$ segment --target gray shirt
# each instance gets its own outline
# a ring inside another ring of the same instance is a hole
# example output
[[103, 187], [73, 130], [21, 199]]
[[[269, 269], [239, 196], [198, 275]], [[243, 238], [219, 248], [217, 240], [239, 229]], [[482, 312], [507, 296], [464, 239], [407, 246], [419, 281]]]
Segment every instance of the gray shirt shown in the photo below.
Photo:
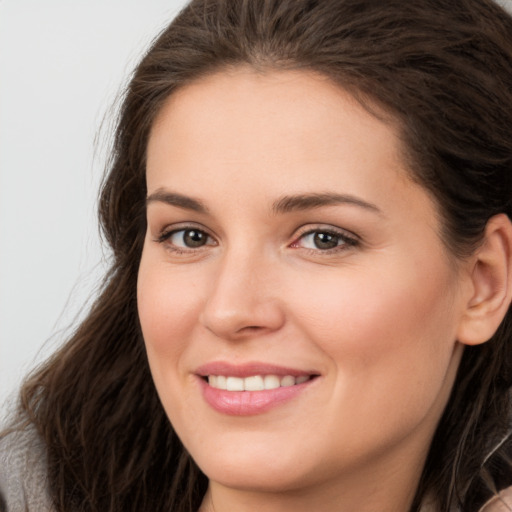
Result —
[[4, 499], [0, 506], [0, 512], [51, 512], [53, 508], [48, 493], [48, 488], [46, 474], [46, 459], [44, 447], [33, 427], [28, 427], [24, 430], [12, 432], [0, 439], [0, 499]]

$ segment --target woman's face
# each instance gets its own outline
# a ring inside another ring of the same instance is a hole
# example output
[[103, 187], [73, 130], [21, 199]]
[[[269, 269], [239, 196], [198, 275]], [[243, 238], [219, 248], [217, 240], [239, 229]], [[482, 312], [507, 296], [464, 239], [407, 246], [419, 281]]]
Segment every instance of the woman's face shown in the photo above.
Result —
[[437, 211], [428, 194], [407, 176], [394, 127], [377, 120], [341, 89], [323, 78], [307, 72], [257, 72], [241, 69], [215, 74], [183, 88], [170, 97], [157, 118], [150, 137], [147, 164], [147, 231], [138, 279], [138, 307], [152, 375], [166, 413], [187, 449], [207, 476], [218, 486], [265, 490], [289, 490], [367, 478], [417, 478], [432, 435], [448, 397], [462, 350], [455, 340], [465, 304], [459, 272], [440, 241]]

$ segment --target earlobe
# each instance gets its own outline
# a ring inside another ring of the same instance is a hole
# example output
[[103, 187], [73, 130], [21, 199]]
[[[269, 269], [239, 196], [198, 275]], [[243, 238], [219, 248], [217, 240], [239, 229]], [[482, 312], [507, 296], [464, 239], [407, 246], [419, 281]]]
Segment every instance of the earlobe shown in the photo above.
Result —
[[484, 240], [471, 259], [470, 278], [472, 291], [458, 329], [458, 342], [468, 345], [477, 345], [488, 341], [495, 333], [507, 312], [512, 298], [512, 223], [506, 214], [500, 214], [491, 218], [487, 223]]

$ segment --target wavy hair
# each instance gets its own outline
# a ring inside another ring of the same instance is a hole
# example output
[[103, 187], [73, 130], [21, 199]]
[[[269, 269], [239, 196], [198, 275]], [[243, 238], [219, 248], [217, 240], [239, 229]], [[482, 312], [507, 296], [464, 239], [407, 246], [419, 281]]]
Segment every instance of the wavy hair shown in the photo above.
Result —
[[[22, 388], [20, 416], [35, 424], [47, 448], [49, 485], [57, 512], [166, 510], [196, 512], [208, 483], [177, 437], [159, 401], [150, 374], [137, 314], [136, 283], [145, 230], [145, 167], [147, 142], [151, 126], [164, 101], [173, 91], [205, 75], [243, 64], [260, 70], [301, 69], [317, 71], [348, 91], [372, 112], [374, 105], [397, 124], [411, 176], [433, 196], [442, 213], [443, 241], [455, 257], [464, 258], [476, 248], [489, 218], [498, 213], [512, 214], [512, 18], [491, 0], [385, 0], [192, 0], [154, 42], [135, 70], [123, 98], [109, 165], [101, 190], [99, 213], [104, 236], [112, 250], [112, 264], [96, 302], [66, 344]], [[492, 493], [512, 484], [511, 441], [512, 324], [510, 311], [491, 340], [481, 346], [466, 347], [449, 403], [438, 425], [411, 511], [417, 511], [428, 494], [441, 512], [457, 507], [467, 512], [475, 512]]]

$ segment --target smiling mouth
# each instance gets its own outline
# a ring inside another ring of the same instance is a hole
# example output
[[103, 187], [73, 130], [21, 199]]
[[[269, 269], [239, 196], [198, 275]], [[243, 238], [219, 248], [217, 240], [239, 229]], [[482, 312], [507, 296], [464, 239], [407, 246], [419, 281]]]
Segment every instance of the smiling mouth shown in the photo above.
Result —
[[235, 365], [220, 361], [207, 364], [197, 369], [195, 373], [199, 380], [204, 399], [214, 410], [222, 414], [235, 417], [259, 415], [280, 406], [303, 395], [309, 389], [315, 387], [315, 382], [322, 376], [314, 371], [306, 371], [256, 362]]
[[220, 375], [208, 375], [205, 379], [212, 388], [227, 391], [262, 391], [271, 390], [283, 387], [289, 387], [299, 385], [313, 379], [315, 375], [302, 375], [297, 377], [290, 375], [281, 376], [272, 374], [267, 375], [254, 375], [246, 377], [240, 377]]

